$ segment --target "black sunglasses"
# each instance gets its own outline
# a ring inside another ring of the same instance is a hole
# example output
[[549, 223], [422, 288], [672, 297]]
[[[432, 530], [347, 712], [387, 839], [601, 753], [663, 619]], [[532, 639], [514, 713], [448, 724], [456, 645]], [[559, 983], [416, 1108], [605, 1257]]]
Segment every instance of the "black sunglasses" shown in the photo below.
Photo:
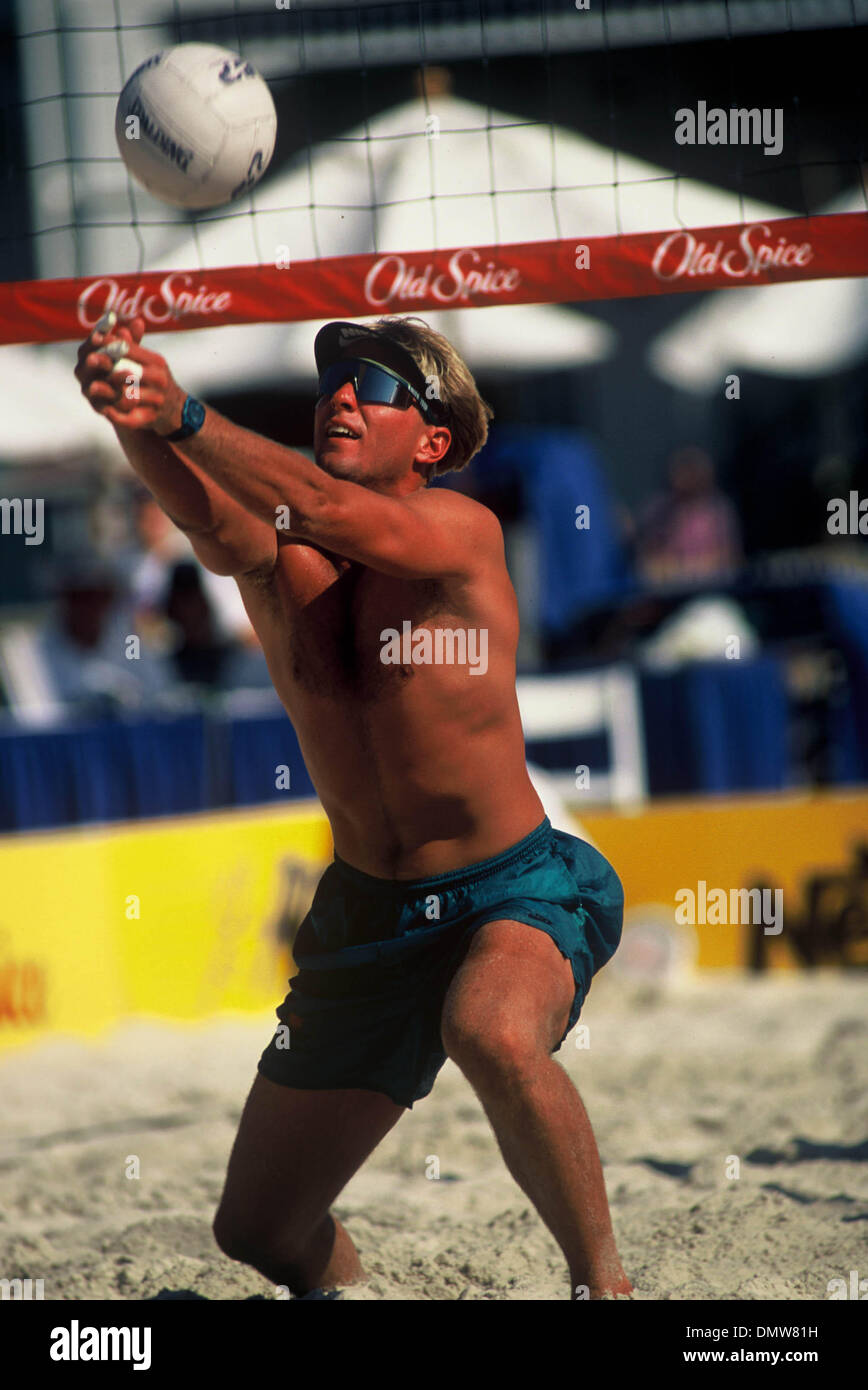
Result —
[[407, 410], [414, 404], [426, 418], [433, 422], [439, 413], [434, 408], [437, 403], [428, 401], [404, 379], [389, 369], [368, 359], [355, 358], [340, 360], [327, 367], [319, 377], [319, 399], [333, 395], [346, 381], [352, 381], [358, 403], [373, 403], [386, 405], [401, 410]]

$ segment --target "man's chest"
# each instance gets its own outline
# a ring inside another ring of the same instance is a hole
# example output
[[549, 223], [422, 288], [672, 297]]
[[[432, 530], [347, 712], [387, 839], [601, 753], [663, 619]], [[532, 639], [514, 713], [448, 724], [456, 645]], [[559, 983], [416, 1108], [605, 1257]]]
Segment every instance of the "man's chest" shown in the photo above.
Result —
[[441, 582], [427, 579], [408, 581], [383, 574], [306, 545], [283, 546], [263, 628], [250, 613], [273, 667], [276, 660], [285, 679], [302, 689], [319, 693], [351, 693], [358, 698], [378, 696], [388, 686], [402, 684], [412, 672], [382, 658], [389, 646], [388, 632], [449, 619], [449, 596]]

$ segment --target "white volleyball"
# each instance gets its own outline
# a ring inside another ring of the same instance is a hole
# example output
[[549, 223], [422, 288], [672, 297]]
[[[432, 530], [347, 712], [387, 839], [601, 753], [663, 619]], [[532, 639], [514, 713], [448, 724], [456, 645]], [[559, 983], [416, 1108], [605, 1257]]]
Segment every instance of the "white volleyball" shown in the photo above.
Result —
[[160, 51], [139, 66], [122, 89], [116, 109], [115, 132], [120, 154], [133, 177], [154, 196], [173, 206], [201, 209], [220, 206], [242, 196], [257, 184], [267, 168], [274, 149], [277, 121], [274, 103], [266, 83], [249, 62], [233, 52], [211, 44], [185, 43]]

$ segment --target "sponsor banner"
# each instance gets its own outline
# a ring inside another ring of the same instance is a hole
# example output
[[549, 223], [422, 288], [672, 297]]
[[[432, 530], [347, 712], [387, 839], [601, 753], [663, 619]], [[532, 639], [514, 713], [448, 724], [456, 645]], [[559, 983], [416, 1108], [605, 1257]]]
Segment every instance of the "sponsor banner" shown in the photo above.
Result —
[[[628, 930], [640, 929], [640, 939], [647, 952], [665, 924], [670, 936], [693, 936], [693, 961], [700, 969], [745, 967], [752, 959], [753, 935], [749, 926], [727, 914], [698, 913], [694, 925], [680, 925], [689, 918], [679, 909], [686, 888], [696, 895], [697, 906], [717, 888], [728, 895], [761, 882], [783, 893], [782, 930], [763, 936], [765, 964], [771, 969], [793, 970], [802, 962], [796, 936], [809, 925], [817, 939], [826, 928], [834, 936], [845, 907], [850, 904], [855, 953], [868, 965], [868, 935], [855, 936], [868, 904], [868, 883], [860, 874], [860, 846], [865, 843], [868, 820], [868, 789], [851, 792], [661, 800], [633, 815], [614, 810], [583, 812], [582, 821], [601, 852], [612, 862], [626, 890], [627, 920], [622, 946], [626, 949]], [[820, 893], [817, 878], [826, 880], [828, 892]], [[612, 962], [626, 965], [627, 949]]]
[[687, 230], [682, 228], [646, 234], [481, 247], [462, 247], [432, 252], [345, 256], [290, 264], [235, 267], [197, 272], [153, 272], [0, 284], [0, 343], [32, 343], [84, 338], [108, 309], [125, 319], [142, 315], [150, 331], [173, 331], [229, 324], [315, 320], [503, 304], [575, 302], [868, 274], [868, 213], [850, 213]]
[[[268, 1014], [282, 1001], [293, 972], [292, 944], [333, 848], [328, 823], [317, 802], [293, 811], [266, 809], [193, 816], [120, 827], [0, 837], [0, 1054], [50, 1035], [97, 1036], [123, 1020], [139, 1016], [191, 1022], [226, 1012]], [[744, 923], [725, 919], [680, 927], [677, 907], [687, 888], [705, 901], [709, 888], [731, 893], [761, 879], [784, 894], [783, 930], [767, 937], [766, 964], [773, 969], [795, 969], [794, 931], [804, 916], [811, 877], [827, 875], [833, 914], [863, 890], [859, 853], [868, 820], [868, 791], [813, 796], [717, 798], [653, 804], [634, 814], [615, 810], [587, 813], [575, 827], [609, 857], [624, 885], [627, 911], [622, 946], [613, 961], [613, 972], [659, 968], [684, 953], [690, 968], [737, 968], [750, 962], [750, 933]]]
[[310, 904], [317, 881], [333, 854], [329, 826], [317, 802], [292, 811], [271, 809], [192, 816], [124, 826], [0, 837], [0, 1053], [52, 1034], [96, 1037], [122, 1020], [139, 1016], [191, 1022], [226, 1012], [266, 1013], [283, 1000], [294, 968], [291, 951], [295, 933]]

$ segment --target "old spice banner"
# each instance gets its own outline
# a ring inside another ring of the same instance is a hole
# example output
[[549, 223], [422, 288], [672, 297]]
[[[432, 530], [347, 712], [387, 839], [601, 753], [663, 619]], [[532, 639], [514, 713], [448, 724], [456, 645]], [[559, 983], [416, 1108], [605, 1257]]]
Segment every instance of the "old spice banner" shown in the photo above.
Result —
[[420, 253], [345, 256], [280, 266], [270, 265], [168, 273], [164, 271], [13, 283], [0, 286], [0, 343], [32, 343], [85, 337], [105, 311], [113, 308], [122, 319], [142, 314], [150, 330], [175, 331], [219, 325], [321, 319], [493, 305], [574, 302], [868, 274], [868, 213], [849, 213], [658, 233], [445, 250]]

